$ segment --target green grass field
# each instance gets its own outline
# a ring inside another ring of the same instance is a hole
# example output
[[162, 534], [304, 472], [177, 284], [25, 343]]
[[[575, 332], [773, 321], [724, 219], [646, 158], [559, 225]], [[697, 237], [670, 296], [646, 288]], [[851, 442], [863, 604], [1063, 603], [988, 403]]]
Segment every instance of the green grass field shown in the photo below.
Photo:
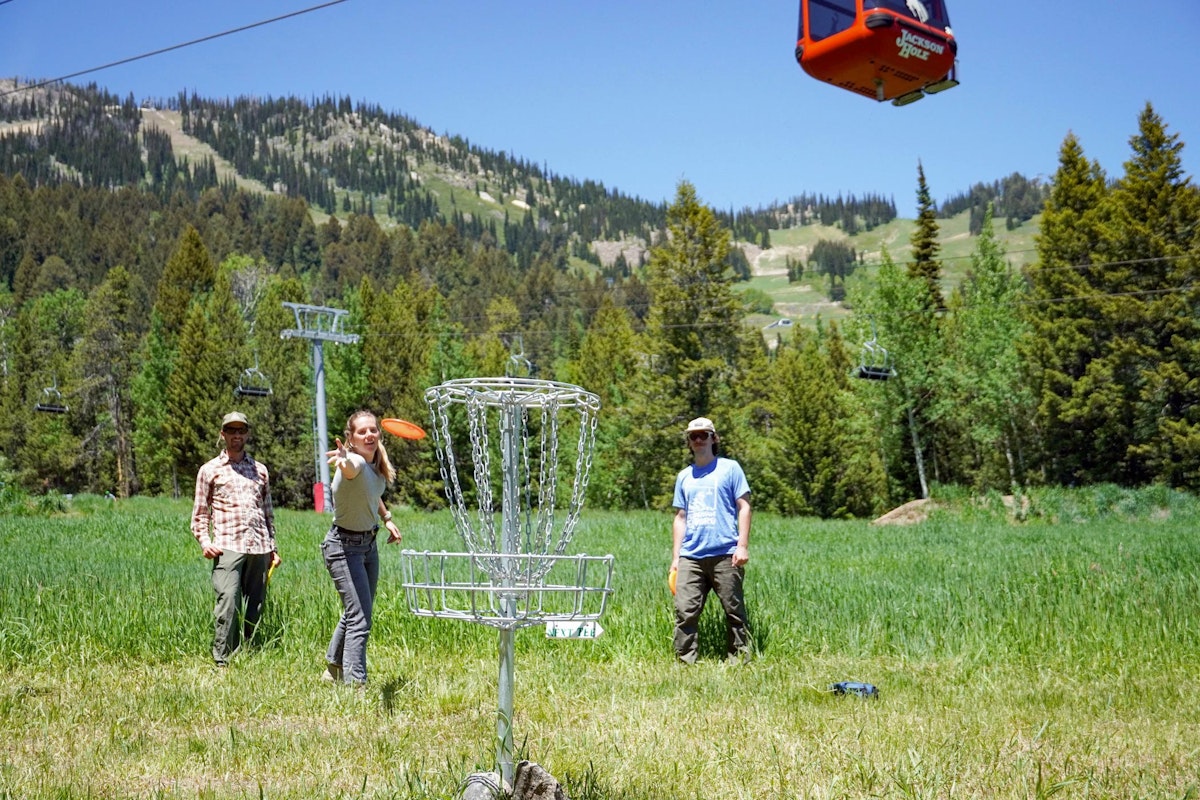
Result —
[[[1200, 791], [1200, 536], [1200, 501], [1163, 491], [1099, 489], [1034, 495], [1028, 520], [1013, 523], [1000, 501], [959, 498], [916, 526], [756, 517], [746, 589], [760, 653], [752, 664], [739, 668], [722, 663], [723, 622], [712, 603], [702, 623], [702, 662], [691, 669], [675, 665], [670, 646], [672, 620], [665, 580], [669, 549], [669, 514], [585, 512], [570, 552], [616, 555], [615, 592], [597, 641], [547, 640], [539, 628], [517, 632], [515, 730], [518, 753], [554, 773], [571, 798], [633, 798], [1195, 797]], [[320, 683], [324, 648], [339, 606], [316, 549], [327, 521], [314, 513], [281, 512], [278, 531], [285, 565], [276, 573], [259, 641], [221, 672], [209, 663], [212, 596], [205, 564], [187, 530], [187, 503], [139, 498], [110, 505], [96, 498], [76, 498], [65, 515], [0, 515], [0, 798], [446, 798], [470, 772], [493, 768], [498, 637], [490, 627], [410, 616], [400, 589], [400, 550], [387, 547], [369, 659], [373, 675], [365, 693]], [[397, 513], [407, 548], [460, 550], [448, 514]], [[833, 696], [828, 687], [840, 680], [869, 681], [880, 688], [876, 700]]]

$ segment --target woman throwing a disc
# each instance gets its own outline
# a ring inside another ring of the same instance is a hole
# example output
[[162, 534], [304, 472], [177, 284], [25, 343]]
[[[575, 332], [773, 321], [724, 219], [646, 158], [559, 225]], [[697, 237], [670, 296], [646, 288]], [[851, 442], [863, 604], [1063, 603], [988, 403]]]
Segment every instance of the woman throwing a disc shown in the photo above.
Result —
[[362, 686], [367, 681], [366, 652], [378, 580], [379, 560], [376, 538], [380, 518], [388, 533], [387, 543], [399, 543], [402, 538], [381, 496], [394, 478], [395, 471], [382, 444], [377, 416], [362, 409], [350, 416], [344, 431], [345, 441], [335, 438], [336, 448], [326, 453], [329, 465], [335, 469], [332, 485], [334, 508], [333, 524], [321, 546], [324, 560], [342, 602], [343, 612], [334, 631], [326, 655], [327, 667], [323, 680]]

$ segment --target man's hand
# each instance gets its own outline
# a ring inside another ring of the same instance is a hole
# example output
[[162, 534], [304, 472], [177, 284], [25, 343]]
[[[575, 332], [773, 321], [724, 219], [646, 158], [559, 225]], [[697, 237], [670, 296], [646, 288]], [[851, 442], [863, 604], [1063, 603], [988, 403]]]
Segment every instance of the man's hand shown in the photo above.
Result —
[[743, 546], [737, 546], [732, 556], [732, 564], [736, 567], [744, 566], [749, 561], [749, 555], [748, 548]]
[[214, 559], [223, 554], [222, 549], [211, 544], [206, 545], [202, 545], [203, 556], [207, 559]]

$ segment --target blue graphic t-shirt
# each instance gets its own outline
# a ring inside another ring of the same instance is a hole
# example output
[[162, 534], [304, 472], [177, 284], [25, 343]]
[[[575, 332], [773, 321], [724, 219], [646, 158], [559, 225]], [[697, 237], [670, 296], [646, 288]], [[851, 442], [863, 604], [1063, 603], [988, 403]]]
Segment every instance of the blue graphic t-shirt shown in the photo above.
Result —
[[676, 478], [673, 506], [686, 511], [686, 528], [680, 550], [680, 556], [695, 559], [732, 554], [736, 548], [738, 535], [737, 514], [737, 499], [749, 493], [750, 489], [740, 464], [734, 460], [718, 457], [703, 467], [691, 465], [680, 472]]

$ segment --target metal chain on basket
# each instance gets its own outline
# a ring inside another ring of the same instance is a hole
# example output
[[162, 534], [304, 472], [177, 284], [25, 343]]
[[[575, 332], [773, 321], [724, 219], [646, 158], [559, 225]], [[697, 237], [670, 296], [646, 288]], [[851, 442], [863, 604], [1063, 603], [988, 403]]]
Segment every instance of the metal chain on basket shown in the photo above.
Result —
[[448, 495], [447, 500], [457, 528], [462, 536], [467, 536], [470, 529], [469, 518], [459, 480], [449, 427], [448, 395], [437, 387], [427, 390], [425, 397], [433, 423], [432, 428], [441, 476]]
[[[467, 549], [480, 559], [479, 565], [494, 578], [528, 586], [543, 580], [570, 542], [579, 519], [590, 475], [599, 409], [599, 397], [574, 385], [519, 379], [453, 381], [425, 392], [433, 421], [433, 430], [441, 474], [456, 525]], [[451, 412], [456, 404], [465, 406], [479, 521], [473, 523], [452, 442]], [[559, 500], [565, 485], [559, 485], [560, 439], [578, 423], [570, 498], [563, 497], [566, 514], [558, 540], [554, 542]], [[493, 487], [494, 454], [491, 447], [493, 412], [498, 413], [502, 488]], [[539, 416], [534, 418], [529, 406], [538, 406]], [[536, 434], [530, 429], [531, 422], [538, 427]], [[510, 558], [515, 553], [526, 558]]]
[[490, 476], [491, 458], [487, 420], [488, 416], [486, 399], [481, 393], [469, 392], [465, 404], [469, 423], [476, 490], [478, 500], [479, 538], [470, 530], [463, 534], [469, 548], [474, 552], [498, 552], [498, 544], [495, 526], [495, 508]]
[[[553, 524], [557, 498], [557, 484], [559, 413], [558, 397], [552, 397], [543, 406], [543, 425], [541, 439], [541, 446], [543, 454], [543, 468], [539, 496], [539, 502], [545, 516], [544, 527], [539, 536], [540, 553], [551, 553], [551, 537], [553, 533]], [[549, 454], [546, 453], [549, 440]]]
[[572, 537], [583, 506], [592, 463], [596, 429], [598, 420], [599, 402], [595, 396], [580, 398], [581, 406], [581, 417], [572, 494], [559, 546], [555, 551], [555, 555], [561, 555]]
[[[520, 463], [518, 467], [518, 484], [523, 490], [523, 510], [518, 548], [521, 553], [537, 552], [533, 549], [531, 537], [533, 505], [530, 490], [530, 477], [531, 473], [528, 428], [529, 417], [527, 404], [521, 403], [519, 417], [520, 423], [519, 432], [522, 444]], [[514, 395], [513, 402], [517, 401]]]

